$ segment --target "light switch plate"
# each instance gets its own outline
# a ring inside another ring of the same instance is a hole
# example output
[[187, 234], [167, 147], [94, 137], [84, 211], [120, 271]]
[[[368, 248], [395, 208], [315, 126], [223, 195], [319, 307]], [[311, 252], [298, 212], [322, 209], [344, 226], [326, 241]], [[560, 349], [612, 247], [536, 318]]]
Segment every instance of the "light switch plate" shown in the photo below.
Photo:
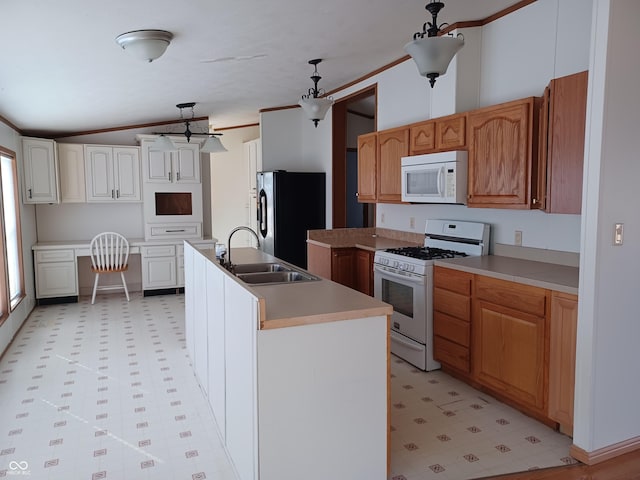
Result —
[[514, 240], [514, 245], [519, 246], [523, 245], [522, 244], [522, 231], [517, 230], [515, 231]]
[[619, 246], [623, 244], [623, 223], [616, 223], [614, 229], [614, 244], [615, 246]]

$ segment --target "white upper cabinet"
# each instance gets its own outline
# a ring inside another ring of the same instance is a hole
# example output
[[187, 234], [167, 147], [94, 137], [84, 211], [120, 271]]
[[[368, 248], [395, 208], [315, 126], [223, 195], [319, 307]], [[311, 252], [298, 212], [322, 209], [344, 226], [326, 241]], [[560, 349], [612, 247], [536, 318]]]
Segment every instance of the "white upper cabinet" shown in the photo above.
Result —
[[23, 145], [23, 154], [24, 180], [23, 199], [24, 203], [32, 204], [41, 203], [59, 203], [59, 191], [57, 177], [57, 161], [56, 146], [54, 140], [31, 138], [25, 137], [22, 139]]
[[85, 145], [86, 188], [87, 190], [87, 202], [141, 202], [140, 176], [140, 164], [139, 149], [135, 147], [116, 147], [97, 145]]
[[85, 173], [84, 148], [83, 144], [58, 144], [58, 155], [60, 186], [60, 198], [62, 203], [81, 203], [86, 202]]
[[152, 183], [201, 183], [199, 155], [199, 145], [195, 144], [174, 142], [179, 150], [171, 152], [163, 152], [152, 149], [153, 140], [143, 140], [142, 145], [143, 169], [143, 177], [145, 182]]

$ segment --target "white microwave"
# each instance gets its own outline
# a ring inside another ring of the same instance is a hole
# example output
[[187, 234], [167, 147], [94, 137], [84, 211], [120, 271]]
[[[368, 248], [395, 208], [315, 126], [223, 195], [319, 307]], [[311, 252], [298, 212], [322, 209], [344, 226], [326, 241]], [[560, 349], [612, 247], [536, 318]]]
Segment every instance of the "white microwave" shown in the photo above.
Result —
[[401, 175], [402, 201], [413, 203], [440, 203], [465, 204], [467, 193], [467, 151], [449, 151], [445, 152], [405, 157], [401, 157]]

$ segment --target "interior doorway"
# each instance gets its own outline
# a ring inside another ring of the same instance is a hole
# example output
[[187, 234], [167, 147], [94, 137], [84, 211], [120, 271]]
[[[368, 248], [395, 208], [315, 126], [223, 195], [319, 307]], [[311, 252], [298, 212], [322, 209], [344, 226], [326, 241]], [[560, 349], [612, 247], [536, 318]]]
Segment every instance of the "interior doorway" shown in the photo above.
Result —
[[376, 112], [377, 108], [377, 86], [373, 85], [337, 101], [332, 108], [333, 135], [332, 184], [333, 205], [332, 220], [333, 228], [344, 228], [375, 227], [375, 203], [358, 203], [357, 198], [357, 136], [377, 130]]

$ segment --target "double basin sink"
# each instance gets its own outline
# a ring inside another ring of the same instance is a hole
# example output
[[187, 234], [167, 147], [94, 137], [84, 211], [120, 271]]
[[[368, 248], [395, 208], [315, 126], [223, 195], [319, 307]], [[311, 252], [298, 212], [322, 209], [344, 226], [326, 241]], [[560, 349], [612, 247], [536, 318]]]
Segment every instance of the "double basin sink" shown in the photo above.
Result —
[[320, 280], [319, 278], [307, 272], [299, 270], [292, 266], [284, 263], [271, 262], [269, 263], [258, 263], [234, 265], [233, 272], [237, 278], [248, 284], [255, 285], [269, 285], [278, 284], [295, 283]]

